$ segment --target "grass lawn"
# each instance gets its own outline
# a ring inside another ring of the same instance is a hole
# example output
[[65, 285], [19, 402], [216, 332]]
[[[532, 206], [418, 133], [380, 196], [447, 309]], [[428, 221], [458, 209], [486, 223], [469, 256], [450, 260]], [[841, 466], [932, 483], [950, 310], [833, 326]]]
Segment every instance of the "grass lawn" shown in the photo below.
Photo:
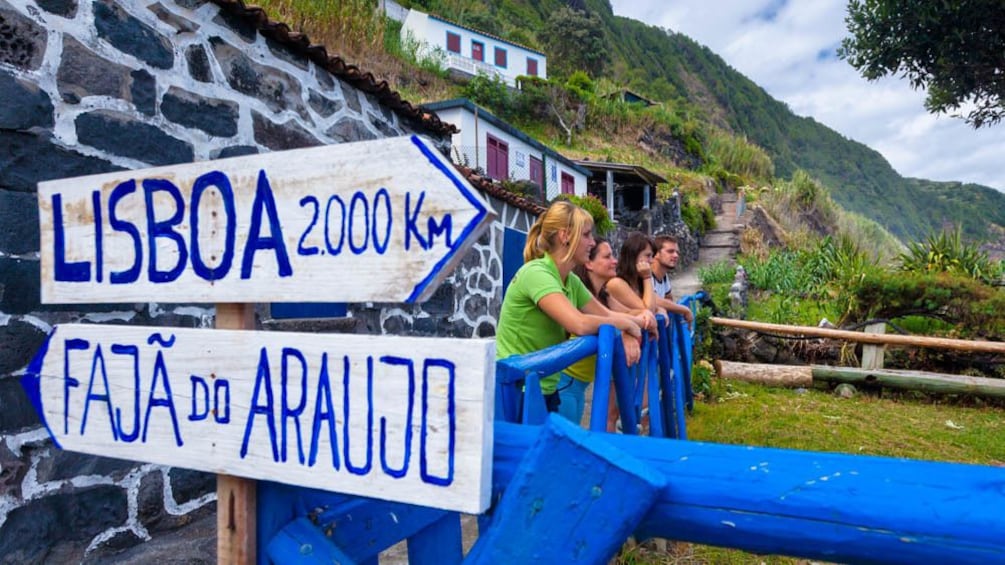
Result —
[[[711, 400], [696, 401], [694, 413], [686, 421], [690, 440], [796, 449], [1005, 466], [1005, 409], [989, 406], [975, 399], [956, 402], [905, 395], [887, 397], [865, 394], [845, 399], [821, 389], [789, 390], [713, 378]], [[677, 543], [668, 551], [660, 551], [644, 546], [624, 549], [617, 560], [618, 564], [801, 564], [810, 562], [802, 559], [755, 555], [735, 550]]]

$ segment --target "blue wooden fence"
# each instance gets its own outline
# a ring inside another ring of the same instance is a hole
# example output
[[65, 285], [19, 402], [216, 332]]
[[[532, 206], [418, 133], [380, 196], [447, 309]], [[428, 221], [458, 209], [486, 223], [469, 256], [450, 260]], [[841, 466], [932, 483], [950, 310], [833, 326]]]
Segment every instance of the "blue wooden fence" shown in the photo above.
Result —
[[[548, 350], [499, 362], [497, 372], [497, 417], [493, 461], [493, 509], [479, 518], [480, 537], [465, 558], [458, 513], [263, 482], [258, 487], [258, 542], [260, 563], [378, 563], [378, 553], [406, 539], [410, 563], [607, 563], [628, 536], [665, 538], [767, 553], [851, 563], [1005, 563], [1005, 468], [716, 444], [635, 436], [642, 389], [650, 390], [652, 433], [667, 438], [685, 438], [684, 415], [689, 404], [692, 332], [675, 316], [656, 339], [647, 341], [639, 368], [625, 370], [620, 338], [612, 327], [602, 328], [599, 336], [578, 338]], [[591, 353], [599, 356], [589, 432], [546, 412], [538, 380]], [[625, 434], [605, 433], [606, 401], [613, 380]], [[520, 382], [525, 383], [527, 400], [519, 412]]]
[[[647, 336], [643, 339], [641, 361], [630, 368], [626, 367], [624, 350], [617, 330], [611, 326], [602, 327], [597, 336], [584, 336], [544, 350], [503, 360], [497, 363], [497, 401], [496, 412], [504, 421], [528, 424], [543, 424], [547, 414], [540, 386], [540, 378], [559, 371], [589, 355], [597, 355], [592, 407], [589, 429], [593, 431], [605, 431], [610, 387], [613, 381], [623, 431], [636, 435], [643, 410], [643, 392], [647, 390], [650, 401], [650, 436], [686, 439], [685, 407], [694, 408], [691, 390], [692, 342], [693, 334], [681, 316], [671, 314], [669, 324], [661, 314], [658, 318], [659, 337]], [[523, 409], [520, 413], [521, 397]]]

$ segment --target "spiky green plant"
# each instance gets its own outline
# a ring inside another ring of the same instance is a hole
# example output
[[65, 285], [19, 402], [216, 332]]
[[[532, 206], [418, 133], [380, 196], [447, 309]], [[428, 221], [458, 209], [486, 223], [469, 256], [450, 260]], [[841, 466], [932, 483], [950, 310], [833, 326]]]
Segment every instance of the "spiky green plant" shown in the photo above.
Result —
[[908, 250], [898, 256], [901, 271], [927, 273], [944, 272], [966, 276], [989, 284], [1001, 279], [1002, 273], [1001, 263], [992, 262], [987, 253], [980, 250], [978, 246], [964, 240], [960, 228], [953, 231], [946, 231], [936, 234], [930, 234], [923, 242], [912, 242], [908, 244]]

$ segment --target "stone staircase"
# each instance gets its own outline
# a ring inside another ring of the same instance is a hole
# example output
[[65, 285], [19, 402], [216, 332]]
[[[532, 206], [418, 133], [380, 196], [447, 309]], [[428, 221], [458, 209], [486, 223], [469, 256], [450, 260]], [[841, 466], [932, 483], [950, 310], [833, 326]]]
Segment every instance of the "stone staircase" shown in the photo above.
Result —
[[700, 243], [698, 260], [683, 271], [673, 276], [673, 289], [675, 298], [679, 298], [696, 292], [702, 288], [697, 276], [698, 269], [705, 266], [727, 261], [731, 264], [735, 264], [735, 258], [739, 251], [740, 234], [744, 226], [742, 219], [737, 217], [737, 209], [738, 199], [736, 193], [726, 193], [721, 196], [722, 212], [716, 216], [716, 228], [705, 233]]

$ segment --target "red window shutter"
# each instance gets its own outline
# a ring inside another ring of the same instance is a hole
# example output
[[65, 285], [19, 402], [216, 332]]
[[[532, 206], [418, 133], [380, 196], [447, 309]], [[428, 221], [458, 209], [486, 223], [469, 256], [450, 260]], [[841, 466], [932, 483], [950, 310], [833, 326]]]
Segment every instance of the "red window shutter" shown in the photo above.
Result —
[[487, 164], [486, 171], [489, 177], [498, 180], [503, 180], [508, 178], [508, 144], [505, 142], [487, 134]]
[[567, 173], [563, 172], [561, 175], [561, 188], [562, 194], [574, 194], [575, 190], [575, 182], [573, 177]]
[[499, 67], [507, 68], [507, 54], [506, 50], [498, 47], [495, 47], [495, 65]]
[[457, 53], [459, 54], [461, 50], [461, 40], [460, 35], [447, 31], [447, 50], [450, 52]]
[[527, 58], [527, 75], [532, 76], [538, 76], [538, 60], [531, 58]]

